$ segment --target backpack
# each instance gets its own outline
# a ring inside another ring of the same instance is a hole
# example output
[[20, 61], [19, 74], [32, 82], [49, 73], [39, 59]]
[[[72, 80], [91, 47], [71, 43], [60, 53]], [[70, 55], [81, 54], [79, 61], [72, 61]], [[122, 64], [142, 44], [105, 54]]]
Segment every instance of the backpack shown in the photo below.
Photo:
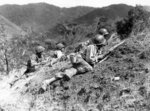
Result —
[[58, 50], [57, 49], [54, 53], [55, 58], [61, 58], [64, 54], [63, 55], [62, 51]]

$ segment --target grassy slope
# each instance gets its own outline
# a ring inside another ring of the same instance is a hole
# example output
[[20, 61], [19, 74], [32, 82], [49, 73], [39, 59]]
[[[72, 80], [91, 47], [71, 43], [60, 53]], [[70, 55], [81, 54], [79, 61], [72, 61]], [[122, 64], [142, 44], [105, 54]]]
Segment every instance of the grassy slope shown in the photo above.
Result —
[[[102, 109], [105, 111], [110, 111], [123, 110], [127, 111], [132, 110], [146, 110], [146, 111], [150, 110], [148, 101], [150, 100], [149, 93], [150, 87], [148, 86], [148, 82], [150, 77], [150, 73], [147, 71], [147, 67], [145, 67], [143, 60], [139, 59], [139, 58], [138, 54], [142, 51], [134, 48], [135, 45], [134, 42], [131, 45], [131, 38], [126, 44], [118, 49], [109, 59], [96, 67], [94, 73], [87, 73], [83, 75], [78, 75], [71, 79], [71, 81], [66, 82], [62, 81], [56, 83], [51, 87], [50, 92], [53, 96], [51, 99], [58, 102], [61, 107], [67, 111], [84, 111], [84, 110], [88, 111], [92, 110], [101, 111]], [[117, 81], [111, 81], [114, 76], [119, 76], [121, 80]], [[136, 48], [137, 48], [141, 47], [137, 45]]]
[[[61, 67], [65, 66], [65, 62], [59, 63], [54, 67], [59, 69], [54, 70], [48, 67], [42, 67], [35, 73], [31, 74], [31, 76], [27, 79], [22, 79], [16, 83], [15, 87], [17, 88], [13, 95], [8, 95], [9, 98], [13, 96], [16, 93], [21, 95], [19, 101], [8, 101], [4, 104], [0, 104], [3, 109], [7, 108], [12, 109], [13, 107], [15, 111], [19, 111], [22, 107], [25, 111], [29, 110], [36, 111], [46, 110], [53, 111], [55, 110], [64, 111], [111, 111], [122, 110], [127, 111], [132, 110], [141, 111], [145, 110], [148, 111], [150, 110], [149, 106], [150, 96], [149, 98], [150, 90], [149, 83], [150, 75], [148, 67], [150, 63], [147, 61], [149, 60], [147, 51], [149, 46], [149, 35], [148, 33], [145, 35], [139, 35], [135, 37], [130, 38], [126, 43], [115, 51], [108, 60], [105, 61], [101, 64], [97, 64], [93, 72], [91, 72], [81, 75], [74, 76], [70, 81], [65, 81], [61, 80], [56, 82], [49, 87], [48, 91], [43, 93], [38, 91], [40, 87], [41, 82], [46, 78], [48, 78], [57, 72]], [[111, 79], [115, 76], [120, 76], [120, 81], [114, 81]], [[15, 75], [13, 71], [12, 73], [13, 77]], [[3, 83], [8, 82], [6, 79]], [[4, 91], [1, 89], [0, 94]], [[143, 51], [146, 56], [143, 56]], [[25, 85], [26, 83], [30, 83], [31, 84]], [[23, 101], [27, 101], [24, 104]], [[11, 91], [12, 89], [7, 88]]]
[[13, 23], [9, 21], [9, 20], [4, 17], [0, 15], [0, 24], [3, 24], [5, 29], [5, 32], [8, 37], [8, 38], [13, 36], [14, 35], [20, 35], [22, 33], [23, 34], [24, 33], [22, 29]]

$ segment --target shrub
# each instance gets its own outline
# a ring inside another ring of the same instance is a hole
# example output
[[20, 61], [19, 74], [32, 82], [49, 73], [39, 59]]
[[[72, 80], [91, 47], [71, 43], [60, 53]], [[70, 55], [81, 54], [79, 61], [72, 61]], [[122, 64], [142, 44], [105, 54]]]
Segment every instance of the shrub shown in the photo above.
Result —
[[128, 12], [128, 16], [120, 21], [116, 22], [116, 28], [117, 32], [120, 36], [121, 39], [126, 39], [124, 38], [130, 37], [128, 36], [132, 33], [131, 32], [134, 34], [136, 34], [144, 30], [146, 28], [144, 27], [149, 27], [150, 23], [149, 25], [149, 21], [150, 13], [144, 10], [145, 9], [141, 6], [136, 6], [136, 7], [132, 9]]

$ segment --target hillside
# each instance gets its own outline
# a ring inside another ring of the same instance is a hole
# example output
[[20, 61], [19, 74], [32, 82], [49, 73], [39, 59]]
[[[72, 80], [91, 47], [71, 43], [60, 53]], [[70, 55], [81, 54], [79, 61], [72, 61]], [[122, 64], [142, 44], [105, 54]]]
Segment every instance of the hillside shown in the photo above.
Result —
[[5, 33], [8, 38], [10, 38], [15, 35], [19, 35], [24, 34], [23, 30], [19, 27], [13, 23], [9, 21], [9, 20], [4, 17], [0, 15], [0, 24], [3, 24]]
[[[84, 33], [94, 32], [92, 25], [88, 30], [87, 24], [85, 27], [79, 27], [79, 32], [75, 38], [75, 33], [71, 33], [65, 40], [71, 44], [65, 47], [66, 54], [56, 63], [51, 66], [51, 61], [55, 60], [53, 49], [56, 50], [56, 41], [49, 39], [44, 39], [43, 35], [38, 36], [34, 33], [26, 39], [16, 41], [12, 41], [9, 47], [9, 41], [6, 48], [1, 48], [0, 71], [1, 69], [0, 80], [0, 111], [150, 111], [150, 28], [149, 19], [150, 15], [141, 17], [141, 15], [147, 15], [147, 12], [140, 9], [140, 7], [135, 8], [137, 9], [129, 16], [129, 18], [124, 20], [120, 27], [116, 26], [116, 31], [111, 33], [106, 45], [102, 48], [100, 44], [94, 44], [94, 46], [99, 45], [100, 49], [96, 55], [101, 55], [100, 53], [106, 55], [100, 61], [94, 62], [94, 66], [92, 71], [82, 72], [87, 70], [82, 66], [87, 64], [77, 64], [84, 60], [78, 61], [74, 68], [71, 63], [70, 53], [75, 51], [79, 54], [78, 50], [83, 46], [81, 50], [81, 55], [86, 58], [88, 56], [83, 54], [85, 50], [87, 54], [86, 46], [84, 46], [85, 42], [80, 42]], [[2, 16], [0, 16], [0, 20], [5, 26], [8, 31], [7, 33], [20, 31], [21, 29]], [[36, 14], [34, 10], [30, 12], [26, 12], [27, 17], [24, 24], [33, 23], [32, 19], [28, 20], [28, 16], [37, 20], [34, 25], [39, 28], [45, 27], [40, 23], [43, 27], [39, 27], [38, 21], [43, 21], [38, 18], [31, 17], [31, 14], [38, 16], [43, 13], [38, 13], [42, 7], [39, 8]], [[42, 61], [37, 63], [35, 60], [35, 51], [39, 45], [43, 46], [46, 50], [42, 54]], [[42, 90], [43, 84], [48, 80], [56, 76], [57, 74], [61, 74], [57, 81], [55, 81], [48, 85], [46, 90]], [[83, 71], [79, 72], [70, 79], [65, 76], [61, 78], [65, 73], [72, 75], [72, 71], [74, 72], [77, 65]], [[104, 9], [107, 10], [114, 8], [114, 10], [109, 11], [112, 15], [108, 15], [114, 19], [115, 15], [113, 16], [113, 11], [121, 10], [120, 6], [117, 10], [117, 5], [113, 5]], [[78, 8], [74, 8], [71, 10], [77, 10], [73, 12], [65, 11], [67, 14], [66, 18], [72, 18], [68, 15], [74, 14], [74, 16], [82, 16], [82, 12], [77, 15]], [[84, 22], [89, 24], [92, 23], [99, 11], [96, 11], [95, 15], [85, 21], [77, 21], [80, 23]], [[15, 21], [18, 16], [18, 22], [22, 26], [21, 20], [19, 15], [15, 16]], [[125, 13], [119, 11], [119, 16], [125, 16]], [[113, 51], [112, 48], [117, 44], [118, 46]], [[28, 66], [29, 72], [25, 74], [24, 73], [27, 69]], [[137, 21], [129, 21], [134, 19]], [[55, 7], [55, 10], [60, 8]], [[70, 24], [71, 26], [77, 24]], [[67, 8], [62, 10], [68, 10]], [[97, 56], [93, 57], [97, 59]], [[67, 31], [69, 35], [69, 30]], [[119, 45], [120, 43], [124, 44]], [[66, 26], [62, 27], [62, 29]], [[10, 70], [6, 70], [10, 68]]]
[[92, 11], [87, 14], [82, 16], [82, 17], [77, 18], [79, 19], [74, 20], [79, 23], [85, 23], [89, 24], [93, 23], [93, 22], [96, 18], [97, 17], [104, 16], [108, 18], [109, 19], [116, 20], [114, 19], [122, 18], [126, 16], [127, 16], [128, 12], [131, 8], [132, 8], [134, 7], [123, 4], [120, 4], [116, 5], [112, 5], [105, 7], [96, 9]]
[[[52, 67], [45, 66], [39, 66], [38, 70], [34, 73], [30, 73], [28, 78], [21, 76], [25, 70], [25, 66], [19, 70], [14, 70], [10, 72], [9, 76], [1, 76], [0, 79], [1, 86], [0, 87], [0, 109], [10, 111], [117, 111], [144, 111], [149, 111], [150, 109], [149, 105], [150, 97], [150, 88], [149, 84], [150, 76], [149, 67], [150, 63], [147, 55], [143, 58], [141, 55], [146, 49], [149, 45], [150, 38], [149, 37], [150, 34], [148, 32], [143, 35], [132, 36], [131, 38], [126, 39], [126, 43], [118, 48], [109, 58], [101, 63], [99, 63], [94, 67], [94, 71], [83, 74], [76, 75], [68, 81], [62, 80], [56, 82], [49, 86], [48, 90], [45, 92], [39, 90], [41, 86], [41, 82], [46, 79], [50, 78], [54, 76], [56, 72], [59, 72], [61, 68], [65, 67], [69, 63], [66, 61], [59, 62]], [[13, 85], [15, 86], [10, 87], [10, 83], [18, 78], [21, 78]], [[108, 47], [117, 42], [116, 38], [113, 42], [109, 42]], [[120, 80], [113, 80], [114, 77], [120, 77]], [[144, 41], [140, 39], [144, 37]], [[146, 46], [142, 45], [145, 44]]]
[[31, 27], [35, 30], [41, 30], [43, 31], [48, 29], [52, 27], [58, 23], [58, 22], [68, 20], [68, 21], [78, 17], [87, 13], [93, 10], [93, 8], [89, 7], [83, 7], [65, 8], [61, 8], [51, 5], [44, 3], [37, 3], [37, 4], [19, 5], [5, 5], [0, 7], [0, 14], [7, 18], [11, 21], [19, 26], [24, 27]]

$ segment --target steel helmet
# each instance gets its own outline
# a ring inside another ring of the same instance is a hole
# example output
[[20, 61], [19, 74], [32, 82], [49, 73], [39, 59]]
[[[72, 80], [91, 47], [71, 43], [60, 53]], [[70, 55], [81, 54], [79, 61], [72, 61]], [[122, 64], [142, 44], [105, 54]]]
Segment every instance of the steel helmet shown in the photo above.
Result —
[[96, 35], [94, 39], [93, 37], [93, 42], [94, 44], [99, 45], [104, 44], [105, 40], [104, 36], [102, 35]]
[[57, 44], [57, 48], [60, 49], [64, 48], [64, 45], [62, 43], [58, 43], [60, 44]]
[[104, 35], [108, 35], [109, 33], [107, 29], [103, 28], [102, 27], [99, 31], [100, 34]]
[[42, 46], [37, 46], [35, 50], [38, 54], [39, 53], [44, 52], [45, 48]]

